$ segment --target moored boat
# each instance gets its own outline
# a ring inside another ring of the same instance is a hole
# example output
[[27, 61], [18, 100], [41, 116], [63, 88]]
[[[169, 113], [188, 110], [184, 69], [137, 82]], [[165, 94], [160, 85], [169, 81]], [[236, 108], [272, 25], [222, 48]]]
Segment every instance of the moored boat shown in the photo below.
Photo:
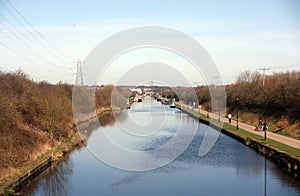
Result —
[[170, 108], [176, 108], [176, 104], [174, 103], [173, 102], [170, 106]]

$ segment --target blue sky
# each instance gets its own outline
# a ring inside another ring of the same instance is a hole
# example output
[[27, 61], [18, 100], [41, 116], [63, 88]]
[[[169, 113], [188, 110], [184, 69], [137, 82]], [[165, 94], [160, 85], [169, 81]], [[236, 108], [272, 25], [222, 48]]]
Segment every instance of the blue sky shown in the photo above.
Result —
[[[300, 11], [300, 1], [294, 0], [232, 1], [160, 1], [156, 0], [148, 1], [75, 1], [35, 0], [22, 1], [18, 0], [9, 0], [34, 28], [46, 38], [47, 42], [41, 38], [25, 23], [24, 24], [30, 32], [26, 31], [23, 27], [10, 13], [7, 8], [22, 22], [24, 22], [6, 0], [0, 0], [0, 31], [0, 56], [2, 60], [0, 67], [4, 71], [16, 69], [20, 67], [36, 80], [47, 80], [51, 82], [64, 81], [73, 82], [75, 69], [70, 68], [75, 66], [71, 62], [79, 58], [84, 59], [89, 52], [104, 39], [120, 31], [134, 27], [150, 25], [169, 27], [180, 31], [194, 38], [206, 49], [217, 65], [220, 73], [226, 83], [233, 82], [240, 72], [246, 70], [257, 70], [261, 67], [271, 67], [269, 73], [295, 69], [300, 71]], [[43, 50], [38, 46], [37, 40], [33, 39], [32, 35], [48, 46], [51, 51]], [[190, 82], [202, 83], [201, 79], [194, 77]], [[27, 45], [34, 50], [29, 53]], [[51, 50], [54, 45], [59, 51]], [[11, 34], [15, 32], [17, 37]], [[36, 51], [39, 55], [34, 54]]]

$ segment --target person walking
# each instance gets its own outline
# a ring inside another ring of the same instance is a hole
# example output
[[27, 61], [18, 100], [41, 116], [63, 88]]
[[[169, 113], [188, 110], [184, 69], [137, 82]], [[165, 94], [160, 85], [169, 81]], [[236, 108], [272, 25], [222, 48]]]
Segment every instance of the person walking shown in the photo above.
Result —
[[231, 124], [231, 120], [232, 116], [233, 115], [229, 114], [228, 115], [229, 124]]
[[267, 131], [268, 127], [266, 121], [263, 126], [263, 131]]

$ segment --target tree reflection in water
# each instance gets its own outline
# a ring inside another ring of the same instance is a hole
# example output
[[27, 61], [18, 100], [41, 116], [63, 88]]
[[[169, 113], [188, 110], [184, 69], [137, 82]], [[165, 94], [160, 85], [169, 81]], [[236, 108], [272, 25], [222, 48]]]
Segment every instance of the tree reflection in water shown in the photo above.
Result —
[[[126, 172], [106, 165], [93, 158], [88, 150], [83, 150], [82, 153], [74, 153], [69, 160], [67, 156], [65, 161], [60, 161], [54, 168], [50, 169], [31, 183], [27, 192], [21, 192], [27, 195], [82, 195], [86, 194], [105, 195], [142, 195], [149, 192], [153, 195], [184, 195], [188, 194], [217, 195], [261, 195], [265, 192], [269, 195], [299, 195], [300, 186], [299, 182], [284, 173], [274, 164], [243, 144], [225, 135], [221, 134], [213, 148], [203, 157], [198, 156], [199, 147], [208, 129], [207, 125], [201, 125], [193, 140], [186, 150], [172, 162], [166, 166], [145, 172]], [[134, 108], [129, 111], [122, 111], [118, 114], [106, 113], [100, 117], [93, 119], [99, 123], [86, 122], [85, 127], [89, 135], [93, 132], [101, 131], [100, 123], [104, 127], [106, 132], [120, 130], [119, 121], [122, 126], [122, 119], [129, 119], [128, 113], [135, 112]], [[145, 142], [141, 142], [133, 143], [133, 147], [149, 150], [162, 145], [170, 137], [175, 133], [173, 124], [167, 124], [162, 133]], [[190, 129], [199, 123], [195, 120], [182, 113], [175, 114], [169, 117], [174, 123], [180, 120], [183, 124], [182, 128]], [[147, 159], [138, 161], [142, 164], [147, 164]], [[154, 157], [159, 160], [165, 158], [164, 154], [159, 157]], [[97, 133], [90, 138], [97, 139]], [[216, 184], [221, 186], [215, 188]], [[161, 115], [165, 114], [163, 110]], [[184, 140], [185, 136], [180, 138]], [[266, 179], [267, 184], [264, 183]]]
[[139, 177], [141, 177], [141, 174], [138, 174], [134, 173], [134, 174], [126, 176], [123, 178], [112, 183], [111, 186], [113, 190], [117, 189], [119, 186], [123, 185], [127, 185], [131, 183], [133, 183], [139, 180]]
[[92, 118], [87, 121], [85, 121], [76, 125], [79, 131], [80, 130], [85, 130], [82, 136], [82, 139], [86, 141], [88, 141], [89, 138], [93, 132], [99, 128], [99, 126], [105, 127], [106, 126], [112, 126], [117, 122], [115, 121], [121, 122], [125, 121], [128, 117], [127, 109], [119, 112], [106, 112], [102, 114], [97, 118]]
[[[47, 171], [47, 175], [43, 175], [42, 179], [39, 181], [41, 182], [40, 186], [44, 195], [68, 195], [68, 187], [70, 187], [69, 182], [70, 184], [70, 179], [73, 173], [73, 164], [72, 159], [69, 159], [69, 155], [65, 155], [67, 156], [61, 161], [55, 163], [51, 165], [51, 166]], [[99, 122], [101, 126], [113, 126], [116, 121], [114, 116], [112, 112], [109, 112], [102, 114], [98, 119]], [[96, 126], [99, 125], [96, 121], [96, 117], [95, 119], [90, 121], [86, 125], [86, 129], [89, 130], [95, 130], [99, 127]], [[92, 131], [90, 131], [88, 135], [88, 137], [91, 135]]]
[[116, 120], [114, 117], [113, 113], [111, 112], [105, 112], [107, 113], [103, 113], [101, 116], [100, 115], [98, 119], [101, 126], [111, 126], [115, 124]]
[[73, 164], [72, 159], [69, 159], [69, 155], [67, 155], [64, 160], [55, 163], [51, 165], [51, 166], [47, 171], [48, 175], [43, 175], [43, 178], [39, 181], [41, 182], [40, 186], [44, 195], [68, 195], [68, 187], [70, 187], [70, 180], [73, 173]]
[[45, 171], [39, 176], [33, 180], [30, 184], [22, 189], [20, 193], [22, 195], [68, 195], [68, 190], [71, 185], [70, 182], [72, 178], [73, 170], [73, 163], [72, 159], [69, 159], [70, 154], [66, 154], [68, 155], [65, 155], [64, 159], [57, 162], [55, 162]]

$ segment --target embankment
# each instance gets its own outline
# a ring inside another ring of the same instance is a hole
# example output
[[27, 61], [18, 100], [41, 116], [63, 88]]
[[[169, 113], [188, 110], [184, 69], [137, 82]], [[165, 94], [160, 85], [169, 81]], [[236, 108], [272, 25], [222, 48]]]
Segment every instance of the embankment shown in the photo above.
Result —
[[[0, 195], [8, 195], [19, 191], [31, 181], [40, 174], [53, 164], [55, 161], [59, 161], [59, 159], [63, 157], [66, 154], [71, 152], [76, 147], [84, 145], [84, 142], [78, 132], [77, 132], [69, 139], [68, 140], [64, 140], [61, 144], [53, 149], [45, 155], [43, 159], [36, 164], [32, 164], [35, 165], [28, 169], [20, 175], [6, 183], [2, 186], [0, 186]], [[113, 109], [111, 108], [108, 107], [97, 110], [96, 114], [87, 115], [80, 123], [85, 123], [87, 127], [93, 120], [105, 113], [113, 111]]]
[[55, 161], [59, 161], [65, 154], [69, 153], [75, 148], [82, 145], [82, 142], [79, 135], [78, 134], [74, 134], [69, 140], [66, 140], [52, 150], [44, 155], [42, 160], [35, 164], [20, 175], [6, 183], [0, 187], [0, 195], [9, 195], [15, 193], [19, 191], [31, 181], [40, 174], [52, 165]]
[[300, 161], [299, 157], [294, 156], [284, 151], [278, 149], [268, 144], [266, 144], [260, 141], [253, 138], [250, 138], [244, 137], [232, 131], [222, 128], [224, 127], [220, 127], [216, 124], [210, 123], [209, 120], [203, 119], [189, 111], [183, 108], [178, 108], [180, 109], [185, 113], [202, 123], [212, 127], [212, 128], [216, 128], [220, 129], [221, 128], [221, 132], [226, 135], [250, 147], [256, 151], [257, 152], [265, 156], [271, 160], [283, 171], [289, 174], [294, 177], [298, 180], [300, 180]]

